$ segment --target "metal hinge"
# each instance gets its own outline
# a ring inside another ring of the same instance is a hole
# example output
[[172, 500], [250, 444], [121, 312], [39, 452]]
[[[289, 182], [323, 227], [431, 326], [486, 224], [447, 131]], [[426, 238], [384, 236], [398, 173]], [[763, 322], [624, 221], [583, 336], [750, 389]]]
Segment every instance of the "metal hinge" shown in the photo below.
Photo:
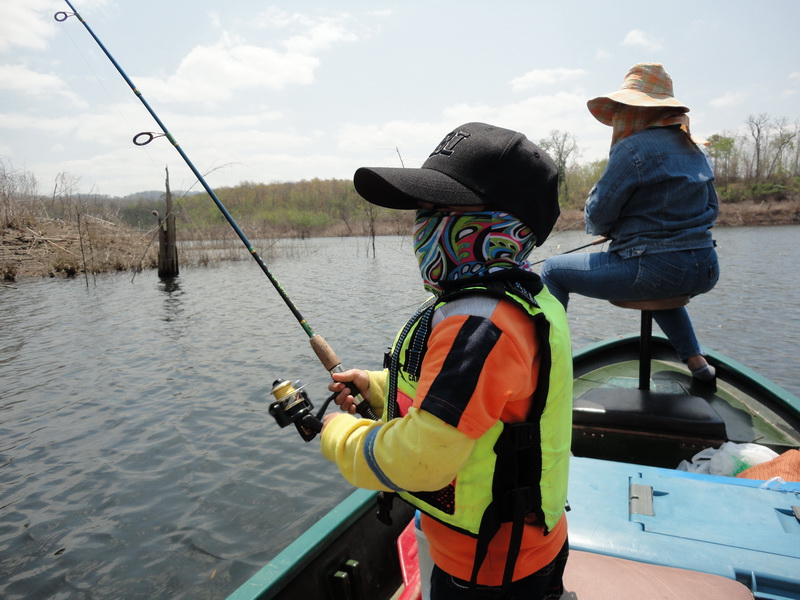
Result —
[[652, 486], [641, 484], [630, 484], [629, 509], [630, 514], [637, 514], [650, 516], [654, 516], [653, 501], [653, 490]]

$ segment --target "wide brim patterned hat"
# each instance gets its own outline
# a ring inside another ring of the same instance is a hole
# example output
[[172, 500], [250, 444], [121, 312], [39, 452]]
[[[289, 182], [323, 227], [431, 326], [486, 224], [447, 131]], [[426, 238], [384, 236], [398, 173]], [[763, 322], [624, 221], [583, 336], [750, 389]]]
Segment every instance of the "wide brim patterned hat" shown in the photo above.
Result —
[[588, 109], [595, 118], [603, 124], [611, 126], [613, 117], [619, 104], [640, 107], [663, 108], [673, 108], [685, 112], [689, 112], [689, 108], [674, 98], [672, 80], [661, 64], [655, 63], [640, 63], [633, 66], [626, 75], [620, 89], [605, 95], [592, 99], [587, 102]]

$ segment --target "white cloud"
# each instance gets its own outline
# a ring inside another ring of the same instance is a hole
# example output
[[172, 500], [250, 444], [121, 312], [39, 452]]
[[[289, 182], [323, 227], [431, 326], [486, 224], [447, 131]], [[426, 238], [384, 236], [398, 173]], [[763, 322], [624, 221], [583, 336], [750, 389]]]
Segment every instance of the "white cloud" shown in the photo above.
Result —
[[67, 89], [65, 82], [59, 76], [35, 72], [23, 65], [0, 64], [0, 90], [22, 94], [28, 96], [59, 96], [68, 100], [76, 106], [83, 106], [87, 105], [77, 95]]
[[716, 108], [720, 108], [743, 105], [746, 101], [748, 96], [744, 91], [738, 91], [734, 92], [727, 92], [721, 96], [708, 101], [710, 105]]
[[166, 79], [156, 78], [141, 78], [138, 83], [144, 94], [153, 94], [163, 100], [188, 101], [212, 103], [230, 98], [244, 88], [261, 87], [272, 89], [282, 89], [290, 85], [306, 85], [313, 82], [315, 70], [319, 63], [318, 59], [312, 56], [295, 52], [280, 52], [273, 49], [246, 44], [231, 39], [226, 34], [220, 42], [213, 46], [197, 46], [182, 60], [175, 73]]
[[555, 69], [536, 69], [516, 78], [512, 79], [511, 83], [513, 91], [518, 91], [532, 88], [538, 85], [549, 85], [563, 81], [574, 79], [584, 76], [587, 72], [582, 69], [574, 69], [559, 68]]
[[274, 10], [268, 11], [269, 20], [263, 15], [255, 20], [264, 19], [264, 26], [256, 22], [254, 26], [288, 27], [300, 25], [303, 30], [282, 41], [277, 41], [273, 48], [244, 42], [239, 36], [224, 32], [217, 44], [196, 46], [183, 58], [174, 74], [167, 77], [144, 77], [137, 82], [145, 94], [152, 94], [162, 100], [189, 101], [211, 104], [230, 99], [245, 88], [261, 88], [280, 90], [293, 86], [313, 84], [316, 70], [320, 64], [319, 53], [335, 44], [356, 41], [357, 37], [344, 26], [345, 17], [314, 19], [298, 14], [290, 14]]
[[[560, 92], [550, 95], [533, 96], [520, 102], [504, 106], [500, 111], [505, 114], [519, 115], [515, 118], [534, 123], [550, 123], [566, 115], [579, 114], [585, 118], [586, 104], [586, 94], [582, 89], [571, 92]], [[558, 127], [547, 125], [548, 130]]]
[[67, 116], [54, 116], [32, 115], [21, 113], [0, 113], [0, 128], [4, 129], [31, 132], [45, 132], [49, 138], [56, 140], [62, 140], [68, 136], [74, 135], [75, 139], [89, 141], [96, 145], [118, 145], [120, 139], [131, 139], [132, 135], [125, 121], [120, 119], [119, 114], [110, 109], [106, 112], [82, 113], [78, 112], [72, 113]]
[[309, 18], [299, 13], [289, 13], [275, 6], [270, 6], [257, 15], [250, 21], [251, 25], [257, 28], [267, 28], [271, 29], [288, 27], [295, 23], [308, 24]]
[[357, 39], [356, 34], [347, 30], [346, 24], [349, 19], [348, 15], [344, 14], [330, 17], [318, 17], [296, 12], [288, 12], [275, 6], [271, 6], [249, 20], [247, 25], [259, 29], [275, 29], [286, 30], [299, 29], [300, 31], [291, 35], [284, 43], [287, 48], [297, 51], [308, 52], [329, 47], [331, 43], [341, 41], [352, 41]]
[[213, 10], [208, 13], [210, 22], [213, 28], [218, 29], [222, 28], [222, 23], [219, 12], [217, 10]]
[[622, 43], [623, 45], [640, 46], [648, 50], [658, 50], [662, 48], [662, 44], [657, 40], [653, 38], [647, 33], [638, 29], [634, 29], [627, 33]]
[[54, 35], [55, 29], [55, 22], [52, 17], [48, 20], [44, 15], [52, 10], [52, 3], [47, 0], [27, 0], [23, 2], [16, 0], [0, 0], [0, 13], [2, 17], [0, 21], [0, 52], [16, 47], [40, 50], [46, 48], [48, 39]]
[[338, 42], [352, 42], [358, 39], [356, 35], [350, 32], [336, 19], [329, 19], [315, 24], [302, 34], [294, 36], [285, 42], [285, 46], [290, 52], [303, 53], [311, 53], [316, 51], [325, 49]]
[[[13, 48], [20, 48], [36, 50], [43, 50], [47, 48], [49, 40], [55, 35], [58, 29], [54, 16], [58, 11], [70, 16], [69, 7], [65, 4], [48, 0], [0, 0], [0, 51], [3, 52]], [[108, 0], [84, 0], [81, 4], [81, 9], [90, 10], [107, 4]]]
[[[79, 120], [75, 118], [61, 117], [47, 117], [39, 115], [32, 115], [21, 113], [0, 113], [0, 130], [5, 131], [4, 135], [8, 137], [15, 136], [16, 131], [28, 138], [37, 139], [41, 136], [45, 136], [49, 140], [62, 140], [74, 132], [79, 126]], [[17, 145], [25, 143], [24, 138], [22, 142], [17, 141]]]

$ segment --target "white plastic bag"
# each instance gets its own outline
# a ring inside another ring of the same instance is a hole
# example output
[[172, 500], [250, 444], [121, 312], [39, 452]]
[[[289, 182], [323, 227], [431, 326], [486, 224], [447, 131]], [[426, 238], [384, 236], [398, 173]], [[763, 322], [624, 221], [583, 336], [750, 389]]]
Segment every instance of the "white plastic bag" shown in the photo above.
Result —
[[719, 451], [714, 448], [705, 448], [694, 456], [690, 462], [683, 459], [676, 469], [691, 472], [709, 474], [709, 466], [711, 457]]
[[715, 475], [730, 476], [735, 476], [742, 471], [750, 467], [776, 458], [778, 454], [766, 447], [757, 444], [726, 442], [718, 448], [706, 448], [695, 455], [690, 462], [683, 460], [677, 469], [685, 471]]

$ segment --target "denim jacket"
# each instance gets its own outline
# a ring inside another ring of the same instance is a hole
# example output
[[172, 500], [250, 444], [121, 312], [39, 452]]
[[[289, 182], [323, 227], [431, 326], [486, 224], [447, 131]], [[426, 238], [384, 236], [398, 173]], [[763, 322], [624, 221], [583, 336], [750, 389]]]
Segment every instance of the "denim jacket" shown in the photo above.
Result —
[[713, 168], [705, 151], [690, 141], [687, 135], [677, 127], [660, 127], [641, 131], [619, 141], [612, 147], [606, 169], [600, 179], [591, 191], [584, 208], [587, 233], [606, 236], [612, 239], [609, 250], [627, 258], [644, 254], [713, 247], [714, 243], [710, 233], [719, 211], [718, 200], [713, 183]]

